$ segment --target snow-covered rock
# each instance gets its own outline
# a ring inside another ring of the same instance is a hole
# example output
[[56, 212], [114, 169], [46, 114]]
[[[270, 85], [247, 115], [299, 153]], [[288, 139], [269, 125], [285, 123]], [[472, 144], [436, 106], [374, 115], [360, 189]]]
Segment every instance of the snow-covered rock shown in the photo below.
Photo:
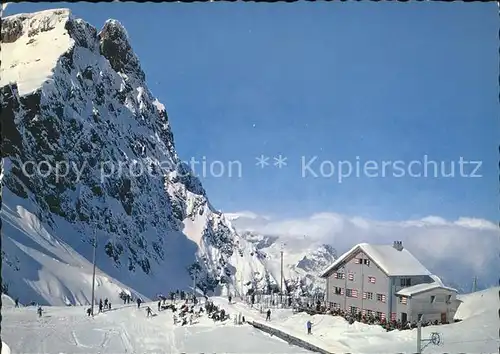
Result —
[[[325, 287], [325, 280], [320, 277], [322, 270], [334, 262], [337, 256], [336, 250], [330, 245], [320, 243], [314, 241], [307, 237], [300, 238], [288, 236], [288, 237], [273, 235], [265, 235], [252, 231], [247, 231], [241, 230], [240, 232], [245, 239], [255, 245], [257, 255], [262, 261], [275, 279], [281, 279], [281, 252], [283, 252], [283, 271], [284, 285], [293, 295], [311, 295], [323, 292]], [[240, 225], [234, 222], [236, 228]]]
[[115, 298], [122, 289], [135, 289], [138, 296], [150, 296], [176, 289], [188, 289], [196, 272], [197, 286], [205, 291], [222, 291], [241, 292], [258, 272], [262, 286], [276, 281], [259, 258], [254, 256], [254, 246], [239, 236], [225, 217], [211, 206], [200, 182], [178, 158], [166, 109], [149, 90], [138, 57], [133, 51], [124, 27], [116, 20], [108, 20], [100, 32], [84, 21], [73, 17], [68, 9], [56, 9], [7, 17], [2, 20], [2, 64], [0, 75], [4, 159], [2, 169], [3, 195], [3, 282], [12, 296], [19, 297], [22, 303], [34, 301], [53, 304], [86, 303], [90, 295], [92, 271], [93, 238], [97, 238], [97, 295]]

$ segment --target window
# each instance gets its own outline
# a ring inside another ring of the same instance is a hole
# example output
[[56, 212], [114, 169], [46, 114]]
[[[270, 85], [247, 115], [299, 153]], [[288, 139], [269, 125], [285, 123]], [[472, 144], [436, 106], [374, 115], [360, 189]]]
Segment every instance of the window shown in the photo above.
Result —
[[348, 280], [353, 281], [354, 281], [354, 273], [348, 273]]
[[448, 295], [446, 299], [446, 303], [448, 304], [451, 303], [451, 297], [453, 296], [449, 295]]
[[368, 259], [363, 259], [363, 263], [368, 266], [370, 266], [370, 260]]
[[346, 296], [349, 297], [357, 298], [358, 296], [358, 291], [355, 289], [346, 289]]
[[397, 315], [396, 317], [396, 313], [391, 313], [391, 321], [396, 321]]
[[340, 308], [340, 304], [336, 303], [334, 303], [330, 302], [329, 305], [329, 307], [334, 309], [338, 309]]
[[376, 312], [376, 317], [378, 317], [380, 319], [385, 319], [385, 314], [381, 312]]
[[369, 276], [368, 279], [369, 283], [375, 284], [376, 280], [375, 277], [371, 276]]
[[355, 258], [354, 263], [356, 264], [360, 264], [362, 260], [363, 259]]
[[401, 296], [399, 299], [399, 303], [405, 305], [407, 304], [407, 297], [405, 296]]
[[384, 294], [377, 294], [377, 301], [382, 302], [384, 302], [385, 304], [386, 300], [386, 295]]
[[346, 274], [342, 273], [339, 272], [334, 274], [334, 278], [339, 279], [344, 279], [345, 275]]
[[435, 302], [435, 297], [433, 294], [430, 298], [430, 302], [433, 303]]
[[357, 314], [357, 307], [355, 307], [351, 306], [350, 309], [350, 313], [353, 315]]
[[364, 299], [373, 300], [373, 293], [371, 292], [364, 292], [363, 297]]
[[342, 288], [339, 287], [335, 287], [335, 294], [338, 295], [342, 295]]
[[400, 280], [400, 284], [402, 287], [406, 287], [411, 286], [411, 278], [401, 278]]

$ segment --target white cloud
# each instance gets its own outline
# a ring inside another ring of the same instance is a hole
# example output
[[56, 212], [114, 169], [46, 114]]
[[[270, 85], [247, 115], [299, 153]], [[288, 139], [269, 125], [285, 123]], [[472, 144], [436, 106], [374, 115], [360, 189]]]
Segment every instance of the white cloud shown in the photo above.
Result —
[[255, 231], [260, 233], [287, 236], [306, 236], [332, 245], [341, 253], [348, 250], [355, 244], [362, 242], [385, 244], [391, 244], [395, 240], [401, 240], [405, 246], [433, 272], [444, 277], [445, 281], [461, 284], [472, 284], [472, 278], [477, 275], [480, 282], [486, 285], [496, 283], [499, 271], [498, 263], [500, 230], [497, 225], [487, 220], [470, 218], [460, 218], [454, 221], [450, 221], [436, 216], [430, 216], [417, 220], [395, 221], [385, 221], [371, 220], [359, 217], [352, 217], [334, 213], [321, 213], [298, 219], [268, 219], [264, 222], [252, 212], [253, 219], [240, 218], [232, 222], [237, 228]]

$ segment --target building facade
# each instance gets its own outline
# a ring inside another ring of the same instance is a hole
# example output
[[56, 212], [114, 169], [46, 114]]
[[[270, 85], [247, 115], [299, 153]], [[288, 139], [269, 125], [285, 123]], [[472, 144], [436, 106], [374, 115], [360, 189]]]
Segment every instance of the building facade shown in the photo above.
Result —
[[[326, 301], [329, 308], [340, 309], [353, 314], [361, 313], [388, 320], [416, 321], [419, 315], [425, 315], [424, 320], [444, 319], [443, 310], [446, 315], [446, 320], [450, 321], [457, 307], [456, 296], [456, 290], [444, 286], [439, 279], [431, 274], [411, 253], [404, 249], [401, 241], [397, 241], [392, 245], [377, 245], [361, 244], [357, 245], [336, 260], [321, 276], [327, 280]], [[436, 302], [427, 304], [425, 299], [430, 299], [426, 292], [444, 295], [449, 303], [446, 308]]]
[[421, 284], [400, 290], [397, 294], [398, 299], [397, 304], [397, 312], [400, 316], [401, 322], [416, 322], [421, 319], [424, 321], [447, 323], [452, 322], [459, 305], [461, 301], [456, 298], [457, 294], [456, 290], [433, 283], [428, 284]]

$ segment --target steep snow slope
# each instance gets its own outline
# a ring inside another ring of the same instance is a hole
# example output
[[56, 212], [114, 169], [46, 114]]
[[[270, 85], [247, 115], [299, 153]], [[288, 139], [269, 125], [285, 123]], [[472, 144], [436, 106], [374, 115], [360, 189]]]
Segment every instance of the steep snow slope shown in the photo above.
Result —
[[[252, 254], [253, 246], [240, 238], [225, 217], [211, 206], [200, 182], [178, 158], [166, 109], [148, 90], [139, 60], [131, 48], [126, 31], [118, 21], [108, 20], [100, 32], [83, 20], [74, 18], [66, 8], [5, 17], [2, 22], [2, 65], [0, 75], [3, 137], [3, 188], [4, 284], [10, 293], [25, 303], [33, 300], [53, 304], [85, 302], [90, 293], [89, 272], [94, 234], [97, 240], [98, 284], [111, 284], [103, 294], [109, 295], [123, 286], [134, 289], [149, 297], [178, 288], [190, 288], [195, 272], [198, 287], [206, 291], [240, 291], [256, 272], [266, 274], [265, 265]], [[271, 277], [262, 277], [262, 285], [276, 281]]]
[[[19, 296], [21, 303], [25, 305], [33, 301], [37, 303], [49, 303], [53, 305], [81, 305], [90, 304], [91, 293], [89, 289], [92, 281], [92, 264], [76, 252], [62, 240], [50, 234], [34, 215], [25, 209], [20, 200], [14, 211], [7, 205], [3, 205], [2, 216], [2, 232], [9, 237], [4, 237], [2, 244], [2, 251], [4, 266], [2, 273], [4, 283], [8, 284], [7, 292], [15, 296]], [[119, 295], [120, 291], [126, 291], [134, 295], [147, 299], [147, 297], [130, 289], [120, 282], [103, 273], [100, 269], [96, 269], [96, 277], [95, 294], [96, 298], [108, 298], [114, 303], [120, 302]], [[58, 224], [60, 232], [65, 224], [62, 219]], [[71, 232], [71, 227], [63, 228]]]

